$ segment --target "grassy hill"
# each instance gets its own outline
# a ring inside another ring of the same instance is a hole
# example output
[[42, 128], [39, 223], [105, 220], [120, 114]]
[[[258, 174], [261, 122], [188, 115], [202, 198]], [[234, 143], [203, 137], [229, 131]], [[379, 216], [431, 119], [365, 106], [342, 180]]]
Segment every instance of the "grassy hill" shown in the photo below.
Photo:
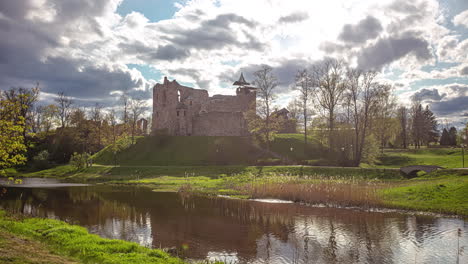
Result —
[[[249, 137], [222, 137], [192, 136], [188, 137], [184, 136], [150, 136], [148, 137], [138, 137], [135, 144], [131, 145], [130, 139], [125, 139], [118, 142], [118, 150], [116, 154], [117, 164], [131, 166], [163, 166], [167, 165], [180, 166], [207, 165], [243, 165], [254, 164], [259, 161], [264, 160], [270, 160], [278, 159], [278, 156], [264, 151], [255, 145]], [[281, 157], [293, 160], [319, 160], [318, 144], [312, 143], [304, 150], [304, 139], [302, 134], [279, 134], [271, 145], [271, 150]], [[106, 165], [114, 165], [114, 155], [111, 147], [107, 147], [102, 150], [93, 156], [95, 163]], [[314, 142], [311, 138], [309, 142]]]
[[[119, 150], [116, 155], [117, 160], [117, 164], [124, 165], [140, 166], [183, 165], [217, 165], [248, 164], [264, 156], [251, 142], [249, 138], [243, 137], [214, 137], [192, 136], [188, 137], [180, 136], [151, 136], [149, 137], [139, 137], [134, 145], [131, 145], [129, 139], [119, 141]], [[110, 165], [114, 164], [114, 157], [112, 149], [107, 147], [94, 155], [94, 162], [101, 164]]]

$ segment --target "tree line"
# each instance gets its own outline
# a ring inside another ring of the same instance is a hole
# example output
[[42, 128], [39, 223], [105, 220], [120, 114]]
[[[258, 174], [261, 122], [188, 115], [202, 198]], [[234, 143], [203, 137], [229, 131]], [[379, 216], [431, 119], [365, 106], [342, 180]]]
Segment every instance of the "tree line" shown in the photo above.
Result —
[[143, 117], [146, 106], [145, 100], [130, 98], [126, 92], [121, 95], [119, 107], [112, 107], [106, 108], [98, 103], [91, 107], [81, 107], [76, 104], [73, 98], [62, 92], [55, 95], [52, 104], [39, 104], [40, 89], [38, 84], [32, 88], [14, 87], [7, 90], [0, 91], [0, 173], [4, 173], [5, 168], [26, 164], [41, 169], [57, 164], [67, 163], [73, 155], [77, 156], [73, 160], [79, 160], [82, 167], [85, 158], [105, 147], [109, 146], [117, 151], [119, 147], [118, 143], [121, 138], [130, 138], [131, 144], [135, 144], [135, 136], [147, 133], [136, 126], [138, 120]]
[[[434, 114], [428, 106], [424, 107], [420, 102], [413, 98], [411, 105], [407, 106], [397, 104], [392, 85], [377, 81], [378, 73], [375, 71], [366, 71], [353, 68], [340, 60], [330, 58], [308, 68], [300, 69], [295, 76], [295, 81], [292, 88], [297, 91], [298, 96], [288, 104], [288, 109], [291, 117], [297, 119], [303, 133], [305, 146], [312, 137], [323, 146], [323, 155], [343, 165], [357, 166], [363, 162], [370, 163], [374, 162], [377, 155], [386, 147], [392, 147], [407, 148], [411, 146], [418, 148], [439, 142], [439, 125]], [[257, 110], [255, 114], [250, 113], [247, 118], [251, 133], [262, 141], [267, 148], [281, 126], [281, 120], [273, 120], [271, 107], [276, 103], [277, 96], [278, 78], [273, 74], [274, 68], [267, 66], [263, 67], [254, 73], [254, 85], [257, 89]], [[440, 145], [455, 145], [457, 141], [453, 138], [456, 132], [453, 127], [451, 134], [444, 130], [440, 139]], [[448, 134], [452, 135], [448, 141]]]

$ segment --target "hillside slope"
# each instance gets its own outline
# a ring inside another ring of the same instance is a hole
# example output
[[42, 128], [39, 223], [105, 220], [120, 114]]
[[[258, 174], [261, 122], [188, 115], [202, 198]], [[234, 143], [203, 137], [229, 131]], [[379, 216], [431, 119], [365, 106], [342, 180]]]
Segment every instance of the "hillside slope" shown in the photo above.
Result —
[[[128, 140], [123, 140], [119, 142], [120, 147], [116, 155], [117, 164], [124, 165], [152, 166], [171, 165], [233, 165], [250, 164], [254, 161], [265, 156], [251, 142], [249, 138], [245, 137], [217, 137], [195, 136], [186, 137], [184, 136], [151, 136], [137, 138], [137, 142], [132, 146]], [[112, 165], [110, 164], [114, 164], [114, 156], [111, 147], [107, 147], [102, 150], [93, 156], [95, 163]]]

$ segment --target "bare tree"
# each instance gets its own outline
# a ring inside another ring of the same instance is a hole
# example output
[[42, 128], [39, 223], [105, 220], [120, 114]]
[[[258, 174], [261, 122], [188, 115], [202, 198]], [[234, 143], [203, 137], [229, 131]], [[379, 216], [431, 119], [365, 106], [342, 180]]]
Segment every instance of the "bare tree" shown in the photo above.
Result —
[[111, 148], [113, 152], [114, 162], [114, 166], [117, 166], [117, 161], [116, 157], [117, 147], [116, 140], [117, 142], [117, 118], [116, 113], [114, 109], [112, 109], [106, 116], [107, 121], [111, 129]]
[[272, 72], [273, 69], [271, 67], [264, 65], [261, 69], [255, 72], [254, 73], [255, 80], [253, 82], [257, 89], [258, 103], [258, 114], [265, 120], [265, 124], [263, 132], [265, 138], [266, 144], [267, 149], [269, 150], [269, 146], [271, 139], [271, 134], [274, 130], [271, 123], [271, 115], [272, 105], [275, 99], [274, 89], [277, 87], [278, 83], [277, 79]]
[[317, 105], [321, 107], [325, 113], [327, 119], [329, 134], [329, 146], [332, 150], [334, 146], [333, 139], [335, 126], [336, 110], [342, 100], [345, 87], [343, 81], [344, 63], [339, 60], [328, 58], [321, 64], [313, 66], [311, 72], [316, 88], [316, 95]]
[[379, 84], [379, 89], [377, 106], [375, 110], [376, 122], [375, 132], [380, 143], [381, 150], [382, 154], [384, 149], [390, 139], [397, 133], [398, 124], [396, 118], [396, 98], [392, 94], [392, 86], [389, 85]]
[[66, 127], [68, 124], [69, 120], [72, 110], [72, 106], [73, 102], [71, 98], [72, 97], [66, 96], [64, 92], [60, 92], [56, 98], [54, 99], [57, 104], [58, 108], [58, 110], [57, 114], [59, 119], [60, 125], [62, 129]]
[[350, 110], [350, 120], [354, 130], [353, 162], [355, 166], [359, 165], [363, 156], [363, 152], [368, 132], [371, 128], [372, 114], [375, 113], [375, 109], [379, 100], [380, 88], [382, 87], [373, 81], [377, 73], [372, 71], [364, 72], [360, 70], [352, 69], [348, 69], [346, 76], [346, 80], [347, 104]]
[[130, 97], [128, 96], [128, 92], [126, 89], [122, 94], [120, 99], [122, 103], [123, 107], [123, 121], [125, 127], [128, 123], [129, 121], [129, 111]]
[[91, 111], [91, 120], [93, 121], [93, 125], [95, 129], [96, 135], [97, 133], [97, 143], [100, 148], [101, 144], [101, 132], [103, 116], [102, 110], [102, 106], [98, 103], [97, 102]]
[[295, 77], [295, 90], [298, 90], [300, 93], [301, 108], [303, 116], [304, 133], [304, 137], [305, 147], [307, 144], [307, 130], [308, 116], [311, 114], [308, 112], [309, 108], [309, 104], [313, 91], [313, 79], [311, 75], [307, 70], [308, 69], [304, 69], [298, 71]]
[[408, 110], [405, 106], [401, 106], [398, 110], [398, 118], [400, 125], [400, 134], [399, 134], [403, 148], [406, 149], [408, 145], [408, 128], [409, 124], [408, 119]]
[[146, 106], [146, 102], [144, 100], [140, 99], [131, 99], [129, 105], [130, 114], [131, 130], [132, 144], [134, 144], [134, 138], [136, 131], [136, 127], [138, 119], [140, 118], [144, 111]]
[[296, 120], [300, 120], [301, 116], [301, 103], [299, 100], [295, 99], [292, 99], [288, 104], [287, 108], [289, 112], [290, 118], [292, 118]]

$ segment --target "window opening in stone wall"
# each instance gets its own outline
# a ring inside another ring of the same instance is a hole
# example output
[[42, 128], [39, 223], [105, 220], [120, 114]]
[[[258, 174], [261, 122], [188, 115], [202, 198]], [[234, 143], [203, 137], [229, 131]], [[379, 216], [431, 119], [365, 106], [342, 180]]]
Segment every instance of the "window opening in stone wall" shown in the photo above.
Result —
[[186, 116], [186, 111], [182, 112], [184, 113], [184, 116]]
[[181, 95], [180, 90], [177, 91], [178, 98], [178, 102], [182, 101], [180, 100], [181, 98], [180, 99]]
[[177, 116], [179, 116], [179, 111], [177, 111]]
[[166, 92], [164, 89], [163, 94], [163, 98], [162, 99], [163, 101], [163, 105], [167, 104], [166, 103], [167, 95], [166, 97]]

